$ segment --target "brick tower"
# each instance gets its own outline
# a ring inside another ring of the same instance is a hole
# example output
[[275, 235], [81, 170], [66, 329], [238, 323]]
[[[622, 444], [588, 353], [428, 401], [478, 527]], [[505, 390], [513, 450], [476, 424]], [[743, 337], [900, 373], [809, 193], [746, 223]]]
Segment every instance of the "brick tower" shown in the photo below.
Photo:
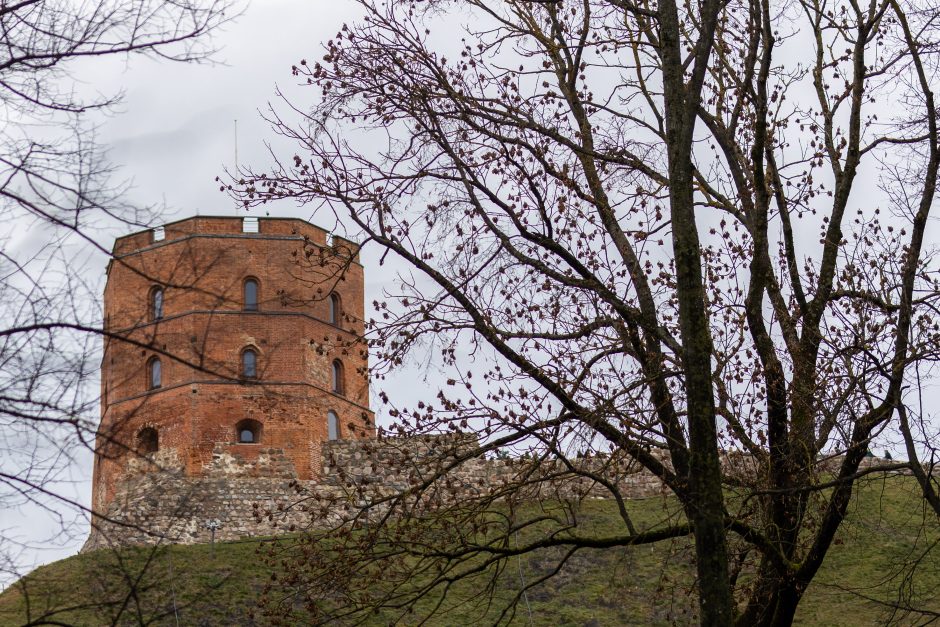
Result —
[[120, 482], [130, 474], [171, 467], [187, 477], [202, 477], [212, 465], [227, 463], [238, 467], [243, 475], [261, 477], [277, 472], [301, 479], [316, 479], [322, 467], [321, 444], [328, 439], [373, 438], [376, 429], [368, 398], [367, 353], [363, 339], [363, 272], [353, 243], [338, 238], [328, 241], [327, 232], [300, 219], [194, 217], [116, 240], [104, 295], [106, 337], [102, 365], [102, 396], [93, 485], [94, 511], [107, 512]]

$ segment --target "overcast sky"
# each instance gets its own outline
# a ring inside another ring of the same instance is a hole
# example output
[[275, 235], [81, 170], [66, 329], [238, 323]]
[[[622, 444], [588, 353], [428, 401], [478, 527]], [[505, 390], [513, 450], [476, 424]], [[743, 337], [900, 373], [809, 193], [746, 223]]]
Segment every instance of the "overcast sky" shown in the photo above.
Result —
[[[312, 2], [277, 0], [255, 0], [245, 14], [213, 38], [220, 48], [216, 65], [180, 65], [159, 60], [131, 59], [129, 66], [122, 62], [97, 63], [81, 76], [88, 82], [108, 92], [124, 89], [125, 97], [119, 113], [102, 122], [100, 138], [111, 148], [110, 158], [134, 184], [129, 197], [140, 204], [166, 203], [168, 220], [198, 214], [232, 214], [236, 209], [219, 190], [213, 178], [235, 161], [235, 123], [237, 119], [239, 162], [260, 163], [265, 161], [264, 141], [272, 136], [259, 114], [274, 96], [275, 87], [301, 95], [291, 74], [291, 64], [318, 54], [320, 42], [327, 40], [347, 20], [355, 17], [353, 2], [316, 0]], [[285, 207], [284, 212], [309, 219], [309, 211]]]

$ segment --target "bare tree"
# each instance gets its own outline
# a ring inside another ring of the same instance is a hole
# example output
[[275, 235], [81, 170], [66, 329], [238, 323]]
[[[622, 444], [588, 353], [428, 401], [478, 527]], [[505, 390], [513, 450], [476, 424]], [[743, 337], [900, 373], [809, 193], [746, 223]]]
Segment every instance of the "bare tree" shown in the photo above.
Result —
[[[511, 558], [551, 545], [568, 555], [587, 548], [626, 546], [691, 534], [695, 539], [701, 624], [786, 625], [833, 542], [858, 477], [874, 470], [861, 465], [872, 440], [894, 424], [916, 365], [937, 359], [936, 278], [924, 231], [934, 198], [938, 164], [936, 114], [931, 85], [937, 72], [937, 9], [926, 3], [874, 0], [870, 3], [760, 0], [687, 4], [622, 0], [390, 3], [363, 1], [364, 19], [339, 31], [318, 62], [300, 61], [292, 73], [319, 91], [319, 103], [269, 115], [276, 132], [297, 141], [297, 153], [268, 172], [241, 171], [228, 188], [247, 208], [284, 198], [323, 204], [359, 229], [366, 245], [383, 247], [382, 260], [401, 264], [401, 282], [377, 308], [372, 334], [378, 375], [431, 346], [453, 385], [414, 407], [399, 407], [387, 396], [397, 433], [469, 430], [481, 437], [483, 453], [514, 447], [536, 465], [583, 475], [571, 452], [589, 450], [636, 461], [663, 481], [685, 512], [674, 524], [637, 530], [622, 500], [623, 532], [598, 538], [570, 517], [533, 514], [490, 525], [503, 501], [528, 492], [544, 473], [521, 471], [514, 485], [446, 510], [468, 533], [448, 532], [445, 519], [406, 508], [469, 458], [457, 454], [441, 460], [440, 472], [399, 496], [400, 510], [361, 536], [339, 528], [333, 541], [307, 553], [298, 588], [323, 620], [378, 608], [409, 608], [425, 596], [446, 592], [454, 580], [500, 570]], [[722, 476], [720, 454], [737, 449], [753, 462], [751, 473]], [[517, 531], [541, 525], [546, 536], [519, 543]], [[465, 32], [459, 42], [444, 37], [458, 21]], [[340, 590], [327, 598], [316, 593], [330, 582]]]
[[[66, 488], [73, 479], [71, 462], [78, 451], [93, 449], [98, 407], [97, 374], [101, 327], [98, 285], [85, 283], [80, 272], [90, 253], [109, 253], [96, 240], [96, 228], [117, 222], [138, 226], [149, 221], [149, 212], [121, 201], [122, 188], [111, 179], [112, 172], [87, 120], [89, 111], [107, 109], [118, 102], [120, 93], [81, 98], [72, 76], [77, 64], [87, 58], [141, 55], [181, 62], [207, 62], [213, 52], [208, 36], [236, 14], [237, 4], [229, 0], [142, 0], [122, 1], [24, 0], [0, 3], [0, 96], [5, 117], [0, 135], [0, 220], [5, 226], [0, 237], [0, 484], [0, 506], [9, 511], [30, 501], [61, 517], [59, 529], [72, 532], [73, 491]], [[3, 549], [15, 550], [16, 538], [5, 536]]]

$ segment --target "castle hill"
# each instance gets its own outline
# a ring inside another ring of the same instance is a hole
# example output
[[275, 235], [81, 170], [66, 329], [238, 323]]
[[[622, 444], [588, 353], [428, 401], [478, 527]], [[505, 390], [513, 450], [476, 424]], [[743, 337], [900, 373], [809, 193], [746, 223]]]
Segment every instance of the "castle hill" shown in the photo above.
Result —
[[[173, 567], [209, 580], [209, 588], [183, 583], [178, 592], [188, 605], [182, 615], [236, 622], [247, 615], [262, 624], [278, 620], [283, 611], [233, 589], [240, 577], [271, 594], [268, 561], [285, 550], [307, 554], [321, 543], [357, 544], [374, 532], [380, 557], [385, 534], [402, 526], [433, 551], [454, 541], [440, 536], [442, 524], [470, 524], [482, 502], [491, 514], [535, 507], [552, 521], [581, 519], [593, 525], [617, 524], [618, 498], [635, 512], [638, 537], [663, 529], [659, 516], [681, 516], [663, 479], [628, 455], [592, 452], [563, 460], [538, 459], [489, 448], [472, 431], [423, 434], [382, 433], [370, 404], [364, 309], [365, 272], [356, 242], [333, 236], [305, 220], [262, 217], [196, 216], [117, 238], [105, 285], [100, 418], [95, 449], [92, 526], [76, 574], [87, 568], [113, 570], [117, 578], [136, 572], [148, 582], [144, 603], [148, 617], [166, 612]], [[599, 614], [620, 625], [641, 616], [653, 623], [694, 612], [693, 604], [639, 599], [613, 611], [594, 599], [563, 609], [573, 591], [554, 586], [541, 588], [536, 608], [547, 617]], [[102, 615], [96, 604], [75, 612], [70, 595], [39, 575], [23, 580], [56, 601], [50, 615], [92, 622]], [[728, 481], [746, 483], [761, 473], [756, 459], [744, 452], [724, 451], [720, 462]], [[478, 607], [478, 593], [468, 588], [459, 593], [475, 602], [447, 613], [460, 623], [499, 617]], [[688, 560], [688, 547], [680, 543], [644, 555], [644, 560]], [[595, 587], [618, 568], [618, 559], [593, 557]], [[910, 489], [910, 472], [902, 468], [887, 486], [899, 495]], [[495, 577], [501, 598], [523, 582], [505, 574]], [[819, 607], [833, 600], [820, 595], [806, 605], [829, 621], [837, 612]], [[871, 454], [860, 465], [868, 472], [893, 466]], [[819, 472], [836, 473], [844, 458], [819, 459]], [[259, 567], [234, 575], [243, 560], [258, 561]], [[126, 593], [112, 580], [107, 603]], [[693, 583], [687, 568], [675, 571], [684, 587]], [[857, 546], [852, 551], [877, 561], [886, 558]], [[524, 530], [528, 542], [541, 542], [542, 531]], [[8, 607], [23, 611], [14, 601], [16, 587], [6, 594]], [[656, 458], [669, 465], [668, 450], [653, 450]], [[173, 566], [173, 559], [197, 559], [195, 565]], [[273, 571], [291, 577], [292, 566], [283, 564]], [[133, 565], [111, 561], [109, 555], [124, 555]], [[369, 590], [383, 589], [380, 577], [367, 585]], [[210, 553], [185, 554], [208, 544]], [[630, 585], [650, 585], [642, 574]], [[870, 487], [860, 497], [871, 507]], [[413, 566], [406, 570], [409, 578], [420, 578]], [[903, 534], [918, 532], [902, 523]]]
[[934, 624], [940, 616], [940, 232], [935, 206], [940, 192], [940, 3], [909, 0], [700, 0], [343, 0], [332, 2], [221, 0], [27, 0], [0, 4], [0, 92], [6, 113], [0, 142], [0, 625], [278, 626], [429, 625], [790, 627]]

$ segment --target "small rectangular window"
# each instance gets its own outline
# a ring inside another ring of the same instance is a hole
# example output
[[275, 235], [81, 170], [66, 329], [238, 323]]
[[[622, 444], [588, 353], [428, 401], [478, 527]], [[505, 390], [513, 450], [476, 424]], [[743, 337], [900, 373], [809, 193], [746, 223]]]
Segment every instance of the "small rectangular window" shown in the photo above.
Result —
[[165, 230], [163, 226], [158, 226], [153, 229], [153, 241], [156, 242], [163, 241], [165, 238]]
[[259, 223], [257, 217], [245, 217], [243, 220], [243, 233], [259, 233]]
[[327, 412], [328, 422], [328, 440], [337, 440], [339, 437], [339, 420], [338, 415], [333, 411], [331, 410]]

